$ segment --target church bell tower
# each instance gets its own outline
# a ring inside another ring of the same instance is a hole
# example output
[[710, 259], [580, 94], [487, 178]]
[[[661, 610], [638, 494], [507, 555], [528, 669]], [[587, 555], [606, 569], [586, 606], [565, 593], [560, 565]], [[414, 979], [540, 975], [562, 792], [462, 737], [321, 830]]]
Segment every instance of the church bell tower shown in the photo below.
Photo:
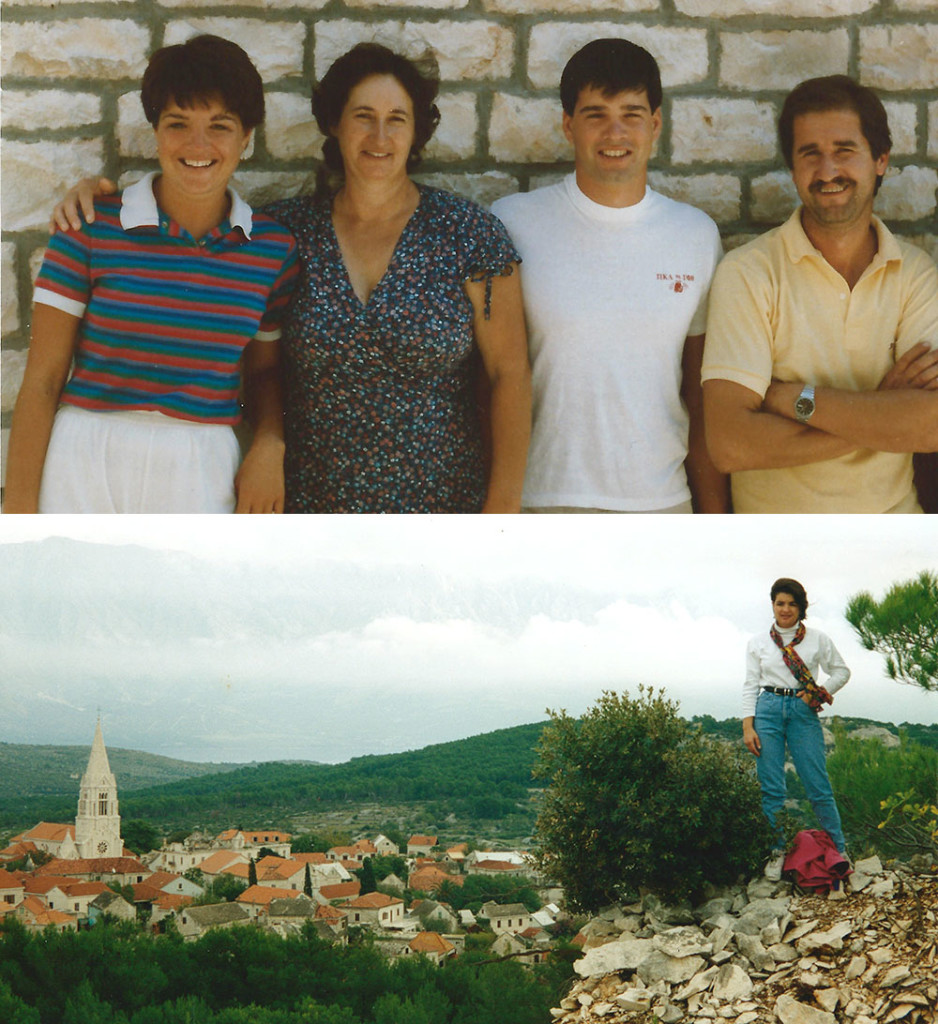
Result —
[[97, 724], [88, 764], [81, 781], [75, 833], [75, 844], [80, 858], [118, 857], [123, 856], [123, 844], [121, 839], [116, 780], [110, 769], [99, 720]]

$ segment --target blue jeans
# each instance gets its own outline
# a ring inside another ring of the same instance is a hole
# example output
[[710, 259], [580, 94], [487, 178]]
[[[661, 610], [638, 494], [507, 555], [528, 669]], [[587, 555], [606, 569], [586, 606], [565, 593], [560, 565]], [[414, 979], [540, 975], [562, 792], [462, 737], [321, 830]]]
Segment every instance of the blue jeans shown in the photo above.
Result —
[[762, 794], [762, 808], [770, 824], [775, 828], [777, 814], [783, 807], [787, 794], [785, 774], [785, 753], [786, 743], [796, 770], [802, 782], [820, 825], [829, 835], [839, 851], [844, 853], [845, 843], [840, 817], [826, 769], [822, 728], [817, 714], [800, 699], [761, 691], [757, 701], [754, 726], [761, 742], [761, 753], [756, 762]]

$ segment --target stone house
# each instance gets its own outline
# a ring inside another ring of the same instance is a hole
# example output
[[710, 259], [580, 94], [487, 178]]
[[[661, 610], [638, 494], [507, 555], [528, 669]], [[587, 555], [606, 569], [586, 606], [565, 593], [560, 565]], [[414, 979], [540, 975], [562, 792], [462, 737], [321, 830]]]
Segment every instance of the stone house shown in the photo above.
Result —
[[490, 929], [497, 935], [504, 933], [520, 934], [532, 925], [531, 915], [523, 905], [519, 903], [500, 905], [491, 901], [486, 903], [481, 907], [479, 916], [488, 920]]
[[411, 954], [422, 955], [438, 965], [456, 954], [456, 947], [439, 933], [432, 931], [422, 931], [409, 943], [407, 949]]
[[382, 834], [375, 838], [373, 842], [376, 852], [378, 856], [384, 856], [399, 855], [400, 851], [400, 847]]
[[21, 921], [26, 929], [32, 931], [42, 931], [51, 926], [58, 931], [77, 930], [78, 920], [76, 916], [59, 910], [50, 909], [38, 896], [28, 895], [20, 902], [12, 913]]
[[15, 907], [24, 899], [24, 885], [22, 880], [10, 872], [0, 868], [0, 910], [7, 907]]
[[165, 893], [195, 898], [205, 892], [203, 887], [179, 874], [163, 871], [157, 871], [146, 878], [145, 883]]
[[[282, 887], [262, 886], [258, 884], [250, 887], [238, 895], [235, 902], [246, 908], [254, 919], [266, 913], [272, 901], [276, 900], [280, 901], [291, 898]], [[304, 893], [293, 893], [293, 900], [302, 897], [304, 901], [310, 902]]]
[[253, 919], [250, 913], [244, 906], [231, 902], [225, 903], [186, 907], [177, 916], [177, 927], [184, 939], [194, 940], [210, 929], [242, 926], [251, 923]]
[[372, 892], [348, 901], [340, 906], [348, 911], [349, 925], [363, 925], [376, 928], [392, 928], [401, 926], [404, 914], [404, 904], [401, 899], [379, 892]]
[[430, 856], [432, 851], [437, 846], [437, 837], [418, 834], [410, 836], [407, 846], [407, 855], [413, 857], [426, 856]]
[[30, 844], [36, 849], [50, 854], [56, 858], [76, 858], [78, 854], [75, 844], [75, 825], [71, 824], [41, 822], [31, 828], [11, 838], [11, 844]]
[[215, 840], [215, 846], [246, 853], [253, 859], [261, 848], [266, 848], [281, 857], [287, 858], [291, 855], [290, 844], [292, 837], [290, 833], [274, 830], [251, 830], [229, 829], [219, 834]]
[[109, 883], [116, 882], [121, 885], [131, 885], [142, 882], [152, 873], [137, 857], [107, 857], [76, 859], [58, 859], [51, 861], [34, 871], [35, 876], [62, 875], [73, 879], [80, 878], [89, 881], [105, 881]]
[[314, 918], [321, 934], [323, 934], [323, 927], [328, 928], [332, 938], [339, 941], [343, 944], [347, 942], [348, 932], [348, 913], [340, 907], [327, 904], [318, 906]]
[[199, 863], [199, 869], [208, 881], [212, 881], [232, 866], [238, 864], [247, 865], [250, 859], [247, 854], [239, 851], [223, 850], [217, 850], [212, 852]]
[[410, 913], [417, 918], [424, 929], [446, 933], [456, 931], [459, 926], [459, 919], [455, 912], [446, 904], [431, 900], [418, 900], [411, 906]]
[[119, 894], [108, 889], [94, 899], [89, 906], [88, 914], [90, 922], [94, 924], [106, 914], [121, 920], [136, 920], [136, 908]]
[[450, 874], [434, 864], [420, 867], [410, 873], [408, 883], [410, 889], [416, 892], [434, 893], [445, 882], [451, 882], [458, 885], [464, 884], [463, 876]]

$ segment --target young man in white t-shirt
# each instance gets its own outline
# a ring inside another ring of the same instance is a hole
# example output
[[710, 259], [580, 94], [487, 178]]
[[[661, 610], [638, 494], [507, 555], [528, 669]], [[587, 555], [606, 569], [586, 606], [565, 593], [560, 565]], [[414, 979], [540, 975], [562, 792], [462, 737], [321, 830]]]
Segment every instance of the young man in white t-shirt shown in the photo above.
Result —
[[644, 49], [624, 39], [599, 39], [587, 44], [568, 61], [561, 79], [564, 133], [574, 147], [575, 171], [558, 184], [500, 199], [492, 210], [505, 223], [523, 259], [522, 282], [533, 372], [533, 429], [523, 496], [525, 511], [691, 512], [717, 512], [728, 510], [728, 482], [712, 465], [703, 438], [700, 374], [709, 283], [722, 253], [717, 225], [701, 211], [658, 194], [647, 187], [647, 166], [662, 125], [660, 72], [654, 58]]

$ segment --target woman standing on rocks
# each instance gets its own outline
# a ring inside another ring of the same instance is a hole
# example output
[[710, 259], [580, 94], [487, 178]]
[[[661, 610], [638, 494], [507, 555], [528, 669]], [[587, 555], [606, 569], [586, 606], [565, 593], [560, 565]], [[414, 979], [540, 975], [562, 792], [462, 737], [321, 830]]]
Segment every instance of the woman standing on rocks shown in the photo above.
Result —
[[[846, 848], [840, 817], [826, 769], [824, 742], [818, 712], [823, 703], [832, 703], [833, 695], [849, 680], [850, 672], [829, 636], [804, 625], [808, 604], [805, 588], [796, 580], [781, 577], [770, 588], [774, 621], [769, 631], [751, 638], [747, 649], [746, 676], [743, 692], [743, 736], [747, 749], [756, 756], [763, 811], [777, 835], [777, 846], [765, 870], [767, 878], [780, 879], [784, 852], [775, 819], [786, 799], [785, 758], [786, 745], [820, 824], [842, 854]], [[819, 666], [828, 677], [824, 687], [816, 683]]]

